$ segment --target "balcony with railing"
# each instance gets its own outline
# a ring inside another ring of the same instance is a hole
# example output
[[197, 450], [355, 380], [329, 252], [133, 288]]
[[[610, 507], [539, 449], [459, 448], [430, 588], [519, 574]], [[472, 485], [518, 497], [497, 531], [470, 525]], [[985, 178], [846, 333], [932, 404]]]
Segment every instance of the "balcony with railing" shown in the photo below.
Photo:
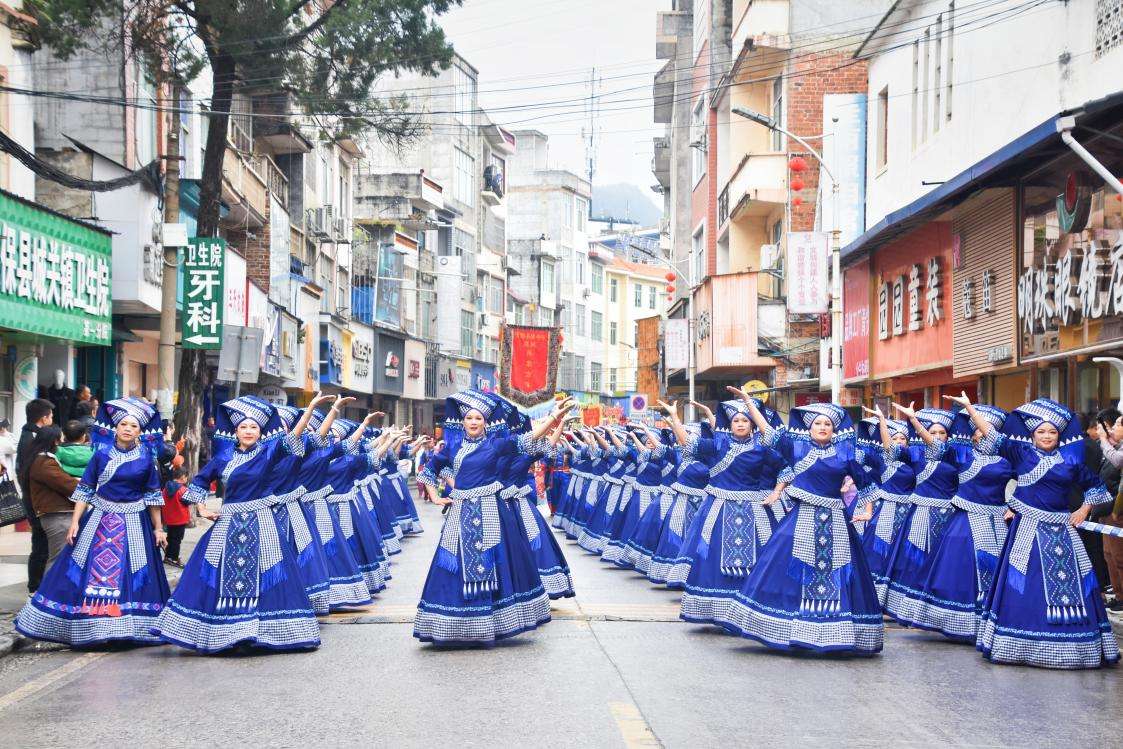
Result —
[[[269, 188], [265, 176], [259, 173], [252, 156], [245, 156], [234, 144], [235, 139], [233, 136], [227, 146], [223, 163], [223, 182], [222, 199], [231, 209], [222, 222], [229, 226], [245, 226], [256, 228], [264, 225], [265, 218], [268, 214], [268, 202]], [[232, 130], [232, 136], [237, 134]]]
[[776, 361], [759, 353], [760, 344], [758, 326], [759, 272], [744, 272], [707, 277], [694, 293], [694, 304], [696, 319], [696, 353], [697, 375], [703, 378], [722, 378], [743, 375], [773, 367]]
[[268, 191], [288, 210], [288, 199], [289, 181], [280, 168], [270, 156], [263, 154], [258, 154], [253, 157], [253, 161], [257, 174], [264, 176]]
[[356, 175], [354, 183], [354, 219], [356, 223], [367, 224], [393, 222], [415, 231], [426, 229], [430, 212], [444, 208], [443, 189], [439, 183], [419, 172], [369, 173], [363, 172]]

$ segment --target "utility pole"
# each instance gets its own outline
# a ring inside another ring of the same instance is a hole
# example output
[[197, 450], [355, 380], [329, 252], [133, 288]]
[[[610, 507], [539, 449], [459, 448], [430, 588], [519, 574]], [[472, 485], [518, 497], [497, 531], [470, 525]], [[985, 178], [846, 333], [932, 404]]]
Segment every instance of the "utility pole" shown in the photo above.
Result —
[[[173, 395], [176, 385], [175, 349], [176, 326], [176, 302], [178, 282], [178, 247], [174, 245], [169, 246], [169, 237], [162, 236], [163, 250], [162, 289], [158, 359], [158, 383], [157, 406], [160, 414], [166, 422], [173, 417]], [[165, 225], [179, 223], [180, 136], [179, 101], [179, 84], [160, 87], [171, 92], [171, 106], [165, 108], [170, 114], [166, 142], [164, 196], [164, 213], [163, 218]]]

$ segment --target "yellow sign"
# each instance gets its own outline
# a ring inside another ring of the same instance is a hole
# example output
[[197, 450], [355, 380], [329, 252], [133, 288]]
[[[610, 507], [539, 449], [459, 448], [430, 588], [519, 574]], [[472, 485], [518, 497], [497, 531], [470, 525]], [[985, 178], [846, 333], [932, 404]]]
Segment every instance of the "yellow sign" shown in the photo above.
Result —
[[751, 380], [743, 385], [742, 390], [749, 395], [754, 395], [759, 398], [762, 402], [767, 402], [769, 394], [767, 384], [759, 380]]

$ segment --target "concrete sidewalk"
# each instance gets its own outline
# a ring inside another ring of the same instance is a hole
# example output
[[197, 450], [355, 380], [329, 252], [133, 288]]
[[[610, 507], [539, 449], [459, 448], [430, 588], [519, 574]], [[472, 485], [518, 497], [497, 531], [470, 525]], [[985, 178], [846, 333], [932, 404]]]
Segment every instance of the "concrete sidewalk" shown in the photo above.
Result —
[[[51, 643], [37, 643], [25, 638], [14, 630], [14, 618], [28, 599], [27, 582], [27, 561], [31, 545], [31, 533], [14, 531], [14, 525], [0, 529], [0, 658], [17, 649], [53, 650], [65, 647]], [[186, 561], [190, 556], [196, 544], [212, 523], [202, 518], [195, 518], [195, 528], [188, 528], [182, 543], [181, 558]], [[165, 570], [170, 585], [173, 589], [178, 582], [182, 569], [165, 564]], [[217, 509], [221, 501], [212, 497], [208, 504], [211, 509]]]

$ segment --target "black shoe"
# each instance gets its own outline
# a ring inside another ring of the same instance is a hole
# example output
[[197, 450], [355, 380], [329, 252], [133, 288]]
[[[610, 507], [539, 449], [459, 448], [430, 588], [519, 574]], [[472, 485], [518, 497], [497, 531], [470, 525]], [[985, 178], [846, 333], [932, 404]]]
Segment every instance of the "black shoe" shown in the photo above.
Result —
[[1106, 605], [1106, 609], [1110, 612], [1115, 613], [1123, 613], [1123, 601], [1116, 599]]

